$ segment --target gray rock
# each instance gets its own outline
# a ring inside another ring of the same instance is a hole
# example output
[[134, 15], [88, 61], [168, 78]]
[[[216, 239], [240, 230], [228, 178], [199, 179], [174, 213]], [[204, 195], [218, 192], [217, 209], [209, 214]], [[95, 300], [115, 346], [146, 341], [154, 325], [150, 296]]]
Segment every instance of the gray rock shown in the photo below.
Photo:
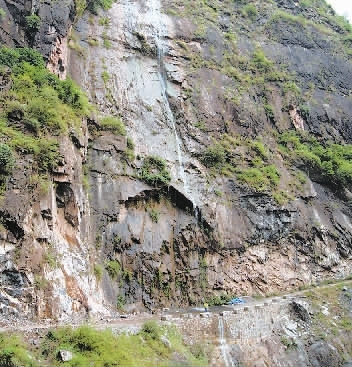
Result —
[[63, 350], [59, 350], [58, 355], [59, 358], [62, 362], [66, 362], [72, 360], [73, 356], [72, 352], [71, 351]]
[[331, 345], [327, 343], [323, 342], [316, 342], [309, 347], [308, 354], [309, 360], [312, 366], [313, 367], [338, 367], [342, 365], [342, 360], [337, 350]]
[[164, 336], [161, 337], [161, 341], [167, 348], [171, 348], [171, 342]]
[[305, 307], [305, 306], [298, 302], [294, 300], [290, 303], [290, 305], [295, 315], [300, 319], [305, 322], [310, 322], [311, 320], [308, 310]]

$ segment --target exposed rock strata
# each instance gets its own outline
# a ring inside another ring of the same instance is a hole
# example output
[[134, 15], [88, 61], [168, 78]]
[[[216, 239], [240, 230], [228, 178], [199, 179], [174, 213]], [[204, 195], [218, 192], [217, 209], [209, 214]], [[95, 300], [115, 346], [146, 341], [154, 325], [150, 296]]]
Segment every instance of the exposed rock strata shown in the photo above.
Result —
[[[127, 139], [103, 132], [99, 137], [89, 134], [87, 127], [61, 141], [62, 163], [51, 177], [52, 182], [47, 192], [41, 192], [40, 185], [32, 180], [31, 157], [26, 157], [9, 181], [1, 210], [1, 303], [3, 312], [14, 310], [33, 316], [60, 318], [78, 314], [86, 316], [88, 311], [105, 313], [116, 308], [117, 299], [127, 307], [146, 307], [150, 309], [163, 306], [192, 304], [215, 294], [260, 294], [290, 289], [328, 277], [343, 277], [351, 272], [352, 230], [350, 219], [350, 193], [346, 190], [333, 190], [317, 175], [310, 173], [298, 195], [286, 205], [278, 205], [269, 193], [256, 193], [232, 179], [209, 176], [200, 159], [201, 152], [221, 133], [237, 133], [250, 138], [268, 133], [274, 126], [280, 133], [293, 126], [338, 141], [351, 142], [350, 119], [352, 108], [348, 94], [352, 87], [352, 63], [335, 53], [333, 44], [313, 29], [310, 38], [298, 30], [278, 21], [261, 44], [265, 54], [279, 64], [288, 63], [288, 71], [296, 73], [304, 88], [311, 81], [317, 86], [312, 93], [313, 104], [307, 117], [302, 114], [294, 102], [290, 100], [291, 109], [283, 110], [284, 100], [275, 88], [265, 96], [275, 108], [271, 120], [260, 106], [263, 96], [250, 89], [239, 104], [225, 95], [224, 90], [236, 87], [236, 81], [218, 70], [204, 67], [192, 68], [180, 45], [195, 51], [205, 60], [221, 59], [225, 48], [220, 28], [209, 28], [201, 38], [192, 35], [196, 27], [191, 19], [168, 16], [161, 11], [161, 3], [154, 0], [146, 3], [119, 1], [105, 15], [109, 20], [109, 27], [99, 24], [99, 19], [86, 14], [75, 25], [76, 43], [70, 52], [70, 60], [66, 62], [66, 37], [75, 15], [73, 2], [40, 3], [37, 8], [30, 2], [6, 2], [7, 27], [2, 20], [1, 41], [10, 45], [33, 44], [46, 58], [52, 71], [63, 77], [67, 69], [102, 112], [121, 115], [135, 144], [136, 159], [131, 165], [124, 157]], [[137, 179], [142, 156], [157, 155], [165, 159], [172, 176], [170, 188], [154, 189]], [[30, 39], [23, 28], [23, 15], [32, 13], [34, 8], [42, 20], [39, 32]], [[238, 35], [237, 49], [248, 56], [256, 46], [244, 31]], [[113, 280], [104, 269], [99, 279], [96, 264], [104, 268], [109, 261], [119, 262], [119, 275]], [[283, 186], [294, 177], [278, 155], [277, 161], [281, 163]], [[223, 13], [222, 28], [231, 29], [231, 21]], [[89, 46], [89, 39], [98, 39], [98, 46]], [[283, 0], [282, 5], [291, 9], [292, 2]], [[105, 71], [110, 76], [106, 82], [101, 76]], [[89, 182], [89, 188], [83, 186], [84, 176]], [[89, 174], [83, 172], [83, 165], [89, 166]], [[106, 38], [112, 47], [103, 47]], [[194, 125], [202, 122], [201, 130]]]

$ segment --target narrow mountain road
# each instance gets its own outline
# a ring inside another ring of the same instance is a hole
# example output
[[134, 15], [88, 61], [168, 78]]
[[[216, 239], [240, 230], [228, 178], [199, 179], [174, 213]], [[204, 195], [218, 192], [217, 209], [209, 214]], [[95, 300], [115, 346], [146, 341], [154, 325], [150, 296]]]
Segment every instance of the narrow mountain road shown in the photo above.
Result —
[[[165, 321], [185, 317], [188, 315], [204, 315], [202, 306], [192, 308], [172, 310], [166, 308], [155, 314], [147, 313], [143, 313], [135, 315], [120, 315], [113, 318], [109, 317], [103, 317], [99, 320], [94, 319], [81, 321], [63, 322], [65, 323], [55, 322], [51, 320], [46, 320], [39, 322], [33, 322], [27, 319], [15, 318], [9, 320], [6, 316], [0, 317], [0, 332], [13, 331], [24, 331], [29, 332], [33, 330], [44, 330], [52, 328], [70, 326], [77, 327], [84, 324], [88, 324], [99, 329], [108, 328], [140, 328], [145, 321], [154, 319], [157, 320], [161, 319]], [[303, 290], [281, 295], [265, 297], [259, 299], [243, 296], [242, 298], [247, 302], [242, 305], [226, 306], [211, 306], [209, 314], [217, 314], [232, 311], [239, 312], [244, 310], [247, 311], [262, 305], [263, 307], [269, 302], [281, 304], [287, 302], [287, 300], [304, 294], [309, 288]], [[310, 289], [321, 289], [338, 286], [343, 284], [345, 285], [352, 284], [352, 280], [346, 280], [344, 281], [313, 287]]]

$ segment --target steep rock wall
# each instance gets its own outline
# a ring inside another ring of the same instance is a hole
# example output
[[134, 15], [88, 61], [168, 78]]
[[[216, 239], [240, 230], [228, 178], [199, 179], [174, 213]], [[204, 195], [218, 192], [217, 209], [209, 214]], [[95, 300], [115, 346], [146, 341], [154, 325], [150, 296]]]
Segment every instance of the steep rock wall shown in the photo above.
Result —
[[[168, 287], [166, 296], [174, 302], [191, 302], [213, 292], [258, 293], [290, 288], [325, 277], [331, 270], [337, 277], [350, 274], [351, 229], [348, 217], [349, 208], [327, 188], [308, 179], [300, 195], [288, 205], [278, 206], [269, 194], [255, 194], [233, 180], [208, 178], [205, 168], [198, 159], [200, 151], [222, 132], [233, 131], [253, 136], [270, 128], [271, 123], [265, 114], [255, 108], [250, 94], [245, 105], [237, 106], [226, 98], [224, 90], [234, 82], [220, 72], [205, 68], [194, 70], [180, 48], [180, 40], [207, 59], [210, 45], [215, 48], [215, 56], [221, 58], [221, 49], [225, 48], [218, 29], [208, 29], [201, 40], [191, 36], [196, 26], [191, 19], [167, 16], [161, 9], [162, 4], [156, 1], [130, 3], [121, 1], [102, 17], [108, 21], [105, 25], [91, 24], [84, 17], [79, 21], [75, 30], [85, 54], [84, 68], [77, 60], [74, 51], [70, 64], [74, 75], [104, 112], [115, 113], [122, 116], [136, 145], [137, 165], [139, 156], [156, 154], [166, 159], [172, 173], [172, 185], [186, 197], [197, 210], [196, 218], [186, 213], [176, 219], [178, 230], [171, 229], [168, 223], [174, 216], [161, 202], [135, 201], [132, 220], [129, 213], [118, 217], [118, 226], [109, 223], [101, 229], [120, 237], [115, 256], [122, 264], [124, 255], [130, 257], [128, 269], [139, 280], [148, 252], [153, 254], [154, 262], [146, 271], [149, 278], [147, 288], [154, 290], [154, 302], [169, 303], [165, 298], [162, 302], [156, 288]], [[331, 62], [328, 52], [320, 53], [317, 40], [308, 50], [302, 39], [293, 47], [295, 34], [288, 40], [278, 31], [282, 39], [266, 40], [262, 49], [282, 63], [291, 57], [290, 68], [301, 71], [299, 78], [308, 78], [301, 66], [315, 65], [310, 71], [309, 81], [320, 73], [323, 67]], [[113, 180], [99, 179], [103, 186], [92, 191], [104, 194], [97, 200], [100, 204], [118, 195], [119, 172], [110, 172], [111, 166], [99, 169], [101, 175], [115, 175]], [[331, 122], [320, 117], [328, 106], [318, 104], [305, 121], [299, 116], [299, 126], [315, 132], [319, 125], [320, 131], [331, 129]], [[339, 88], [334, 92], [323, 91], [345, 108], [335, 111], [341, 123], [350, 114], [351, 104], [342, 94], [343, 90]], [[284, 130], [291, 126], [290, 111], [282, 112], [279, 100], [274, 113], [283, 115], [277, 120], [278, 128]], [[239, 38], [237, 44], [245, 53], [255, 47], [247, 35]], [[337, 67], [327, 77], [326, 84], [336, 83], [345, 74]], [[147, 220], [149, 207], [156, 209], [160, 214], [158, 226]], [[348, 139], [348, 129], [335, 130], [334, 137]], [[195, 129], [194, 124], [205, 120], [206, 131]], [[282, 163], [282, 170], [287, 181], [293, 178]], [[341, 70], [352, 67], [341, 57], [338, 62], [344, 65]], [[120, 205], [130, 207], [129, 199], [120, 199]], [[111, 247], [112, 239], [107, 234], [104, 246]], [[303, 52], [310, 63], [298, 62]], [[90, 38], [98, 41], [94, 47], [87, 47]], [[106, 155], [101, 155], [99, 166], [106, 164]], [[134, 195], [145, 195], [145, 189], [141, 187]], [[141, 235], [141, 225], [148, 232], [150, 236]], [[112, 218], [117, 214], [105, 213], [102, 218]], [[139, 245], [130, 250], [125, 249], [134, 242]], [[159, 286], [152, 280], [160, 270], [158, 277]], [[105, 82], [101, 76], [105, 71], [109, 77]], [[133, 300], [128, 292], [123, 291], [129, 301]], [[281, 98], [272, 91], [273, 100]], [[99, 159], [94, 153], [94, 167]], [[127, 185], [136, 187], [134, 180]], [[115, 207], [107, 211], [121, 211]], [[103, 249], [104, 255], [112, 253]]]
[[[330, 187], [313, 175], [304, 174], [304, 182], [293, 198], [280, 206], [270, 192], [258, 192], [225, 175], [211, 174], [203, 164], [202, 155], [207, 147], [224, 133], [240, 134], [251, 139], [262, 136], [269, 151], [274, 152], [272, 130], [283, 131], [294, 126], [339, 141], [350, 141], [348, 120], [351, 115], [351, 101], [349, 97], [351, 62], [338, 54], [327, 38], [313, 32], [308, 40], [296, 30], [286, 34], [284, 25], [277, 21], [275, 27], [256, 36], [266, 55], [279, 64], [286, 64], [302, 83], [302, 94], [310, 92], [310, 114], [302, 114], [295, 96], [284, 96], [273, 82], [263, 94], [258, 85], [249, 88], [238, 100], [229, 96], [229, 91], [236, 96], [238, 82], [225, 71], [214, 66], [228, 51], [223, 32], [236, 32], [238, 53], [248, 56], [256, 49], [256, 41], [242, 19], [218, 8], [219, 27], [208, 26], [200, 32], [196, 19], [182, 13], [189, 4], [180, 7], [179, 16], [165, 14], [176, 5], [156, 0], [131, 2], [122, 0], [112, 6], [110, 10], [95, 17], [87, 13], [76, 22], [69, 45], [69, 74], [88, 92], [90, 99], [102, 113], [121, 116], [135, 145], [135, 158], [132, 162], [124, 157], [128, 140], [103, 131], [97, 135], [82, 122], [82, 131], [61, 141], [62, 163], [53, 175], [49, 189], [43, 191], [38, 183], [32, 184], [31, 157], [25, 157], [21, 167], [9, 181], [1, 210], [1, 302], [3, 311], [36, 316], [62, 319], [73, 315], [113, 311], [118, 306], [127, 309], [195, 303], [213, 295], [266, 293], [293, 288], [328, 277], [343, 277], [351, 272], [352, 228], [350, 221], [350, 192], [346, 189]], [[42, 19], [56, 18], [45, 22], [32, 40], [48, 59], [50, 69], [63, 77], [65, 73], [65, 37], [73, 18], [72, 3], [65, 3], [63, 27], [57, 25], [55, 2], [49, 6]], [[138, 179], [144, 156], [157, 155], [166, 160], [172, 178], [169, 187], [153, 188]], [[280, 189], [292, 193], [291, 186], [298, 179], [276, 151], [275, 159], [281, 174]], [[2, 42], [27, 44], [25, 33], [18, 32], [19, 41], [4, 37]], [[264, 97], [273, 105], [272, 117], [268, 115], [262, 105]], [[257, 19], [258, 25], [265, 23], [272, 11], [270, 7]], [[55, 35], [46, 39], [50, 25], [55, 27]], [[319, 87], [311, 89], [308, 81], [315, 81]], [[94, 117], [87, 124], [94, 126]], [[291, 2], [280, 2], [281, 7]]]

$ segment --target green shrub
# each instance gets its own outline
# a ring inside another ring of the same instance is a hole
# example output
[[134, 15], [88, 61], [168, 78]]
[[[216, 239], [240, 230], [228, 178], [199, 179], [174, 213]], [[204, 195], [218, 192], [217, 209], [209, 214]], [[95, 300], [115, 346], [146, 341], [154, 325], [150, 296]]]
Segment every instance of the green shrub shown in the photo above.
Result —
[[35, 32], [39, 30], [41, 24], [41, 20], [39, 16], [33, 14], [25, 17], [25, 22], [27, 30], [31, 32]]
[[160, 215], [160, 214], [157, 210], [153, 209], [152, 208], [149, 212], [149, 215], [152, 221], [152, 222], [157, 223], [158, 223]]
[[267, 103], [266, 103], [263, 105], [266, 115], [269, 119], [273, 119], [275, 117], [274, 114], [274, 109], [272, 105]]
[[104, 70], [101, 75], [104, 83], [106, 85], [110, 78], [110, 77], [109, 73], [105, 70]]
[[224, 148], [220, 143], [216, 143], [213, 145], [208, 147], [203, 156], [201, 159], [204, 165], [208, 167], [218, 167], [224, 164], [225, 163], [225, 159], [226, 157]]
[[263, 159], [267, 159], [268, 155], [268, 154], [264, 145], [262, 141], [258, 140], [256, 140], [250, 143], [250, 148], [259, 156]]
[[0, 175], [7, 175], [11, 173], [14, 165], [14, 158], [12, 150], [8, 145], [4, 143], [0, 143]]
[[40, 171], [51, 171], [56, 168], [60, 157], [59, 150], [59, 143], [54, 139], [41, 139], [38, 143], [39, 150], [36, 154], [37, 159], [39, 163], [39, 167]]
[[121, 267], [119, 262], [115, 260], [109, 260], [105, 265], [105, 267], [111, 279], [112, 279], [116, 280], [119, 275], [120, 275], [121, 271]]
[[99, 20], [99, 25], [106, 27], [109, 27], [110, 23], [110, 19], [107, 17], [101, 17]]
[[268, 166], [259, 168], [254, 168], [240, 169], [236, 176], [239, 182], [246, 184], [251, 187], [259, 191], [264, 191], [272, 189], [274, 187], [276, 187], [280, 179], [280, 175], [277, 169], [273, 164]]
[[16, 366], [31, 367], [37, 365], [33, 360], [32, 356], [27, 352], [25, 345], [18, 336], [11, 334], [0, 333], [0, 366]]
[[88, 10], [94, 14], [97, 14], [98, 12], [99, 8], [102, 8], [104, 10], [108, 10], [112, 5], [115, 1], [116, 0], [91, 0], [90, 2], [89, 0], [88, 7], [87, 5]]
[[243, 14], [252, 20], [253, 20], [257, 17], [258, 13], [256, 8], [254, 4], [248, 4], [244, 6], [243, 10]]
[[253, 71], [265, 72], [269, 72], [273, 67], [273, 62], [268, 59], [265, 55], [263, 51], [259, 49], [258, 49], [253, 53], [252, 57], [251, 64]]
[[279, 143], [283, 152], [287, 154], [292, 163], [299, 165], [303, 162], [306, 169], [308, 169], [308, 174], [311, 170], [320, 173], [321, 177], [326, 179], [326, 183], [336, 185], [340, 184], [348, 186], [352, 184], [352, 165], [351, 161], [352, 155], [352, 145], [348, 144], [343, 145], [330, 142], [325, 143], [325, 146], [318, 142], [315, 138], [305, 134], [300, 134], [291, 130], [290, 132], [286, 132], [279, 137]]
[[[2, 47], [0, 50], [0, 64], [12, 68], [12, 86], [10, 90], [3, 93], [2, 98], [5, 113], [9, 116], [15, 111], [19, 112], [23, 117], [21, 123], [27, 128], [29, 132], [39, 137], [49, 134], [58, 134], [67, 133], [68, 125], [74, 124], [79, 125], [81, 121], [81, 116], [87, 114], [89, 109], [88, 100], [84, 94], [73, 81], [69, 79], [62, 81], [46, 69], [42, 56], [37, 51], [28, 48], [20, 49], [10, 49]], [[8, 127], [3, 126], [2, 133], [8, 136], [10, 135], [19, 137], [20, 133]], [[21, 149], [18, 139], [16, 148]], [[13, 141], [8, 143], [13, 146]], [[20, 138], [24, 142], [24, 138]]]
[[95, 264], [94, 267], [94, 274], [98, 281], [100, 281], [102, 279], [103, 271], [103, 267], [99, 264]]
[[111, 47], [111, 41], [109, 40], [106, 32], [103, 32], [102, 36], [103, 40], [103, 47], [107, 49], [110, 49]]
[[123, 123], [119, 117], [107, 116], [103, 117], [100, 123], [100, 126], [102, 130], [106, 130], [111, 131], [115, 134], [124, 136], [125, 134], [126, 136], [126, 129]]
[[117, 298], [116, 302], [116, 306], [118, 310], [123, 310], [123, 309], [126, 304], [126, 300], [124, 296], [122, 295], [118, 295]]
[[160, 337], [160, 328], [156, 322], [157, 321], [151, 320], [145, 322], [142, 327], [142, 332], [149, 337], [155, 340], [159, 339]]
[[[142, 326], [142, 330], [135, 335], [122, 334], [116, 335], [109, 329], [101, 331], [85, 325], [75, 328], [67, 327], [50, 330], [36, 347], [36, 353], [32, 356], [16, 336], [10, 334], [6, 335], [0, 333], [0, 364], [6, 366], [12, 365], [25, 367], [46, 366], [55, 366], [64, 365], [68, 367], [82, 367], [91, 366], [100, 367], [129, 366], [133, 367], [142, 366], [149, 367], [174, 365], [174, 354], [182, 355], [182, 363], [186, 365], [203, 366], [208, 365], [206, 349], [200, 350], [196, 347], [192, 348], [186, 346], [176, 327], [160, 326], [154, 321], [148, 321]], [[61, 348], [73, 352], [73, 358], [69, 361], [63, 363], [59, 360], [58, 352]], [[170, 341], [171, 347], [166, 347], [161, 338], [162, 334]], [[123, 295], [118, 295], [117, 304], [125, 302]]]
[[144, 159], [143, 166], [141, 170], [139, 175], [140, 179], [152, 186], [161, 186], [166, 185], [170, 182], [171, 178], [170, 174], [167, 168], [166, 163], [162, 158], [154, 156], [149, 156]]
[[31, 48], [27, 48], [13, 49], [5, 47], [0, 47], [0, 65], [5, 65], [11, 68], [23, 62], [26, 62], [32, 65], [40, 67], [45, 69], [45, 64], [43, 58], [40, 53]]

